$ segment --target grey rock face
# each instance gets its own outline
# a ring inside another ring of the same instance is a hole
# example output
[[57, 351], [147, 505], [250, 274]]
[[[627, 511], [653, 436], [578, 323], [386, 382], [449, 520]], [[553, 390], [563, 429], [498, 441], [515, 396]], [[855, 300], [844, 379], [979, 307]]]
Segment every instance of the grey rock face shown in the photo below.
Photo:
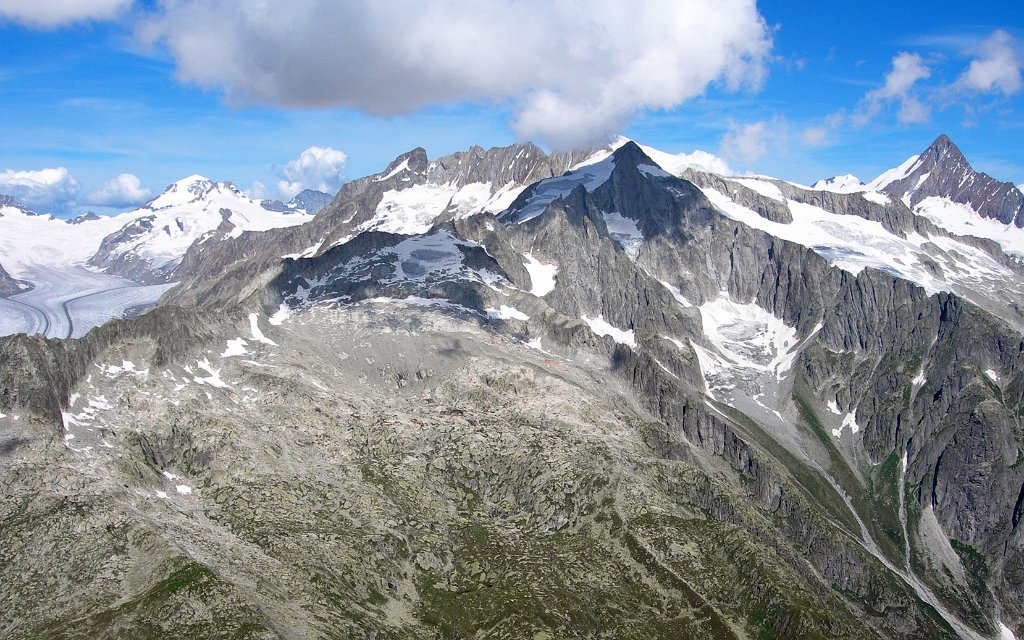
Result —
[[[758, 193], [741, 183], [714, 174], [692, 170], [688, 170], [684, 177], [693, 184], [701, 188], [711, 188], [723, 193], [728, 193], [737, 201], [770, 221], [788, 224], [792, 222], [792, 215], [785, 203]], [[776, 185], [785, 188], [789, 186], [780, 182]]]
[[999, 181], [986, 174], [974, 170], [958, 148], [946, 135], [940, 135], [921, 155], [913, 171], [905, 177], [886, 186], [883, 190], [897, 198], [907, 200], [911, 208], [929, 196], [947, 197], [955, 202], [968, 205], [984, 217], [996, 219], [1005, 224], [1013, 224], [1019, 228], [1024, 226], [1024, 194], [1012, 183]]
[[76, 217], [68, 221], [69, 224], [81, 224], [85, 222], [95, 221], [100, 219], [98, 215], [91, 211]]

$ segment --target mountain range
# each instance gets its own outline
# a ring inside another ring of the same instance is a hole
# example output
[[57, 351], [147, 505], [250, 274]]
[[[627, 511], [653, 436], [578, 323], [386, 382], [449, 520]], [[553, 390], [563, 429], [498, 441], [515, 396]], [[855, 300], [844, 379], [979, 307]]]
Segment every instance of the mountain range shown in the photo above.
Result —
[[[627, 139], [603, 149], [551, 155], [528, 143], [431, 159], [422, 148], [400, 155], [380, 173], [347, 183], [315, 216], [221, 205], [242, 196], [229, 185], [191, 178], [176, 184], [96, 243], [53, 255], [145, 281], [176, 281], [153, 309], [135, 318], [108, 322], [73, 341], [18, 334], [0, 338], [0, 604], [0, 629], [9, 637], [479, 638], [1012, 638], [1024, 635], [1024, 308], [1022, 192], [974, 170], [946, 136], [868, 184], [847, 175], [806, 187], [763, 176], [724, 176]], [[1, 246], [0, 261], [18, 278], [19, 255]], [[200, 202], [195, 219], [167, 212]], [[270, 214], [293, 217], [297, 224], [264, 224]], [[0, 225], [22, 217], [8, 204]]]
[[194, 175], [170, 184], [165, 191], [137, 209], [108, 217], [91, 213], [69, 220], [34, 213], [9, 196], [0, 196], [0, 230], [4, 239], [1, 255], [9, 270], [19, 274], [29, 264], [88, 264], [113, 274], [124, 275], [143, 283], [170, 281], [186, 250], [191, 246], [238, 235], [245, 231], [261, 231], [272, 228], [301, 224], [309, 219], [331, 199], [326, 193], [305, 190], [288, 204], [270, 200], [251, 200], [229, 182], [213, 182], [202, 176]]

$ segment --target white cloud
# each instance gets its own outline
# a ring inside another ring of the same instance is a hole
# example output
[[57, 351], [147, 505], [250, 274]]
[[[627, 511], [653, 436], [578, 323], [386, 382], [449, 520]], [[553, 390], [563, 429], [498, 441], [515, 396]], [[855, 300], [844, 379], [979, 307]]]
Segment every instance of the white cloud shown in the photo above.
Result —
[[723, 138], [721, 145], [721, 153], [728, 158], [733, 158], [748, 164], [756, 161], [768, 154], [772, 150], [778, 150], [784, 147], [788, 137], [788, 124], [784, 118], [776, 117], [769, 121], [761, 121], [740, 125], [730, 121], [729, 130]]
[[123, 173], [107, 181], [101, 189], [86, 195], [83, 199], [83, 203], [98, 206], [118, 208], [125, 208], [137, 206], [147, 201], [152, 194], [151, 190], [141, 187], [141, 181], [137, 176], [127, 173]]
[[[674, 154], [670, 154], [651, 147], [641, 146], [642, 150], [663, 169], [670, 173], [677, 175], [690, 168], [722, 175], [732, 175], [733, 171], [725, 160], [713, 154], [703, 150], [696, 150], [691, 153], [681, 152]], [[616, 147], [627, 142], [628, 138], [620, 138], [614, 143]]]
[[861, 102], [860, 108], [852, 118], [855, 125], [863, 126], [875, 117], [887, 106], [893, 104], [899, 104], [898, 119], [905, 123], [923, 123], [930, 119], [930, 109], [927, 104], [921, 102], [914, 91], [915, 84], [930, 77], [932, 72], [918, 53], [901, 52], [893, 58], [891, 71], [886, 75], [884, 86], [867, 93]]
[[12, 196], [32, 210], [42, 213], [65, 213], [73, 207], [80, 192], [80, 185], [63, 166], [55, 168], [47, 168], [36, 171], [24, 171], [6, 170], [0, 173], [0, 193]]
[[986, 93], [991, 92], [1000, 92], [1006, 95], [1010, 95], [1020, 91], [1024, 84], [1022, 80], [1021, 61], [1015, 48], [1013, 39], [1006, 31], [998, 30], [978, 46], [976, 52], [977, 56], [958, 79], [954, 86], [959, 89]]
[[126, 9], [132, 4], [132, 0], [0, 0], [0, 21], [7, 20], [37, 28], [53, 28], [76, 22], [91, 20], [105, 20], [113, 18]]
[[752, 0], [640, 0], [628, 4], [617, 0], [436, 0], [393, 0], [385, 3], [372, 0], [267, 0], [257, 3], [239, 3], [233, 0], [168, 0], [139, 32], [144, 41], [164, 43], [177, 62], [179, 79], [223, 90], [231, 103], [253, 102], [289, 107], [349, 106], [377, 115], [405, 114], [431, 104], [464, 102], [509, 103], [515, 111], [511, 122], [517, 134], [561, 148], [599, 141], [619, 132], [637, 110], [672, 108], [717, 83], [731, 90], [760, 87], [772, 45], [770, 31]]
[[312, 146], [303, 151], [298, 158], [289, 162], [281, 169], [280, 174], [283, 179], [277, 183], [278, 190], [284, 199], [290, 199], [304, 189], [315, 189], [332, 194], [336, 192], [344, 180], [344, 170], [347, 156], [344, 152], [328, 147]]
[[254, 200], [261, 200], [269, 198], [270, 196], [269, 190], [264, 183], [255, 179], [249, 189], [244, 190], [245, 195]]
[[827, 142], [829, 135], [829, 129], [824, 126], [810, 126], [805, 128], [801, 137], [804, 144], [808, 146], [819, 146], [823, 145]]
[[724, 159], [703, 150], [696, 150], [691, 153], [681, 153], [677, 154], [682, 164], [696, 169], [721, 175], [732, 175], [733, 171], [729, 165]]

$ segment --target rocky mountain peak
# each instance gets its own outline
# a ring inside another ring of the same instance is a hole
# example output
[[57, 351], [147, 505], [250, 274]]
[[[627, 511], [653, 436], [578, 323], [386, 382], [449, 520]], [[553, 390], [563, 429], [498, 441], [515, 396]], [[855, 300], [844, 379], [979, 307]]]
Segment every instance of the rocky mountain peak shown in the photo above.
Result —
[[400, 174], [405, 171], [420, 174], [424, 173], [429, 165], [429, 161], [426, 150], [420, 146], [416, 148], [400, 155], [393, 161], [388, 166], [385, 170], [384, 177], [379, 179], [382, 181]]
[[1014, 224], [1018, 227], [1024, 226], [1024, 194], [1011, 182], [1002, 182], [972, 167], [955, 143], [947, 135], [941, 134], [918, 156], [910, 160], [897, 171], [891, 171], [883, 174], [888, 179], [878, 184], [878, 188], [902, 201], [913, 209], [929, 198], [943, 198], [957, 204], [966, 205], [981, 217], [995, 219], [1005, 224]]
[[154, 210], [196, 201], [201, 199], [214, 189], [217, 185], [209, 179], [198, 174], [193, 174], [171, 184], [160, 194], [145, 204], [142, 208]]
[[65, 221], [69, 224], [77, 225], [88, 222], [96, 221], [102, 219], [95, 212], [90, 211], [83, 214], [72, 219]]
[[970, 168], [969, 164], [961, 151], [953, 141], [945, 134], [940, 134], [920, 156], [925, 166], [947, 172], [959, 171], [965, 167]]
[[511, 183], [518, 185], [522, 185], [554, 175], [549, 165], [549, 158], [542, 150], [531, 143], [497, 147], [486, 150], [478, 146], [441, 157], [430, 163], [428, 174], [428, 182], [443, 184], [450, 183], [460, 187], [475, 183], [491, 185], [493, 191]]
[[636, 142], [630, 140], [616, 149], [612, 154], [616, 161], [616, 165], [624, 164], [632, 166], [648, 165], [653, 166], [658, 166], [641, 148]]

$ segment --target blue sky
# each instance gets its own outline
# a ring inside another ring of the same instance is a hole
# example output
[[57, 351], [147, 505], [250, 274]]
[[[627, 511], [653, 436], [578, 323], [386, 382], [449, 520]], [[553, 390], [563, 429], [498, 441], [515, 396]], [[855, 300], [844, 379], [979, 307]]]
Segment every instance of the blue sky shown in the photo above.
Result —
[[[538, 20], [508, 18], [509, 0], [437, 3], [438, 10], [420, 15], [407, 3], [402, 16], [377, 15], [354, 0], [341, 10], [322, 0], [262, 3], [283, 13], [228, 19], [239, 9], [226, 0], [177, 0], [158, 5], [127, 0], [81, 0], [80, 15], [65, 15], [55, 1], [0, 1], [0, 191], [24, 196], [34, 208], [67, 213], [124, 208], [195, 172], [273, 197], [284, 197], [299, 186], [336, 188], [341, 180], [379, 171], [397, 154], [420, 145], [433, 157], [478, 144], [487, 148], [531, 137], [546, 146], [568, 146], [620, 133], [669, 152], [704, 150], [723, 157], [734, 171], [752, 171], [804, 183], [849, 172], [867, 180], [926, 147], [938, 133], [948, 133], [976, 167], [1002, 179], [1024, 184], [1024, 86], [1019, 75], [1024, 53], [1024, 9], [1021, 2], [993, 1], [969, 8], [950, 1], [893, 3], [724, 0], [650, 0], [624, 13], [609, 0], [586, 16], [569, 0], [550, 10], [533, 0], [519, 0], [518, 11], [547, 12]], [[703, 12], [709, 24], [688, 26], [689, 15]]]

